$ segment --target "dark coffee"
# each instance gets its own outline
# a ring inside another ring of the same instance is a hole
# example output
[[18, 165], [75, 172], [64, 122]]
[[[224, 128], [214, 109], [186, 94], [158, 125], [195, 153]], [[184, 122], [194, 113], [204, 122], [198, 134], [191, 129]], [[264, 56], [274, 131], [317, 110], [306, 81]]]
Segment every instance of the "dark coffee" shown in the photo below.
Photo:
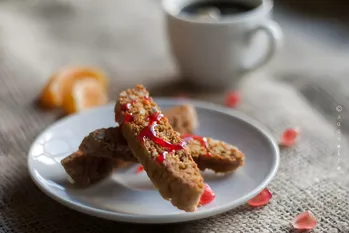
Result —
[[180, 11], [180, 14], [191, 15], [199, 15], [203, 13], [203, 12], [207, 12], [212, 10], [218, 13], [221, 17], [234, 15], [246, 12], [254, 9], [255, 7], [242, 2], [226, 1], [223, 0], [219, 1], [208, 0], [206, 1], [202, 1], [193, 3], [186, 6]]

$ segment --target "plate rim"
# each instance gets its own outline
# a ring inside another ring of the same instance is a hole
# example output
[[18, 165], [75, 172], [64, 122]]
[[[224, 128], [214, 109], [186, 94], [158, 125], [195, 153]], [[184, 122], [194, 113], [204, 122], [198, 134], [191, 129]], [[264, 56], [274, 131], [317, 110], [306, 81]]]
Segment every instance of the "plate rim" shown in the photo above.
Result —
[[272, 135], [263, 125], [252, 118], [237, 110], [228, 108], [220, 105], [200, 100], [186, 99], [180, 99], [161, 97], [152, 97], [159, 105], [167, 105], [190, 104], [196, 107], [218, 112], [232, 116], [252, 126], [266, 138], [272, 147], [273, 155], [274, 159], [272, 168], [264, 180], [255, 188], [245, 196], [234, 201], [206, 211], [177, 213], [164, 215], [139, 215], [120, 213], [96, 208], [92, 207], [59, 197], [59, 196], [50, 190], [45, 188], [45, 184], [40, 181], [35, 174], [35, 170], [31, 163], [32, 151], [39, 138], [52, 128], [69, 120], [91, 112], [97, 112], [103, 109], [114, 108], [115, 102], [109, 103], [103, 106], [93, 108], [66, 116], [48, 126], [36, 136], [29, 149], [27, 161], [29, 175], [37, 187], [50, 198], [63, 205], [74, 210], [88, 215], [110, 220], [130, 223], [151, 224], [160, 224], [186, 222], [210, 217], [227, 212], [242, 205], [262, 191], [273, 179], [275, 177], [279, 167], [280, 161], [280, 152], [279, 147]]

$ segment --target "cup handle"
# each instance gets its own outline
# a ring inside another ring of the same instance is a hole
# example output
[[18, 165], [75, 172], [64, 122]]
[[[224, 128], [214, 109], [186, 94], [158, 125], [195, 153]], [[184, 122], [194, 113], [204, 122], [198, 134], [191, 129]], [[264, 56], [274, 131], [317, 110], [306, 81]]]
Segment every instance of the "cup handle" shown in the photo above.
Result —
[[256, 62], [254, 64], [244, 67], [244, 71], [252, 71], [257, 69], [269, 62], [281, 45], [282, 41], [283, 35], [281, 28], [278, 23], [272, 20], [269, 20], [260, 25], [253, 29], [248, 33], [248, 37], [247, 40], [250, 41], [257, 32], [262, 31], [267, 34], [268, 38], [268, 49], [265, 55]]

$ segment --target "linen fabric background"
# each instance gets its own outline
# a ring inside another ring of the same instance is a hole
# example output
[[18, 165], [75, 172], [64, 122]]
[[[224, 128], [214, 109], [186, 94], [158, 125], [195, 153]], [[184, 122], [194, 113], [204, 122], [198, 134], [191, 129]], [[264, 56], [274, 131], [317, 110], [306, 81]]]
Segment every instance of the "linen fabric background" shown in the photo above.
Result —
[[[294, 216], [303, 211], [310, 210], [316, 215], [319, 224], [312, 232], [349, 232], [349, 203], [348, 152], [347, 148], [349, 125], [348, 117], [349, 101], [349, 72], [348, 63], [349, 45], [345, 39], [346, 34], [339, 21], [319, 21], [315, 24], [311, 18], [284, 13], [282, 6], [275, 11], [275, 17], [283, 28], [285, 36], [284, 47], [267, 67], [241, 79], [238, 88], [243, 99], [238, 109], [264, 124], [278, 139], [285, 128], [299, 126], [302, 132], [298, 142], [294, 147], [281, 150], [281, 165], [276, 177], [268, 187], [274, 195], [272, 201], [264, 208], [251, 208], [246, 205], [214, 217], [188, 223], [165, 225], [142, 225], [118, 223], [88, 216], [69, 209], [55, 202], [41, 192], [30, 179], [27, 169], [27, 153], [32, 142], [39, 133], [57, 119], [59, 112], [43, 112], [35, 106], [34, 102], [51, 74], [60, 67], [70, 64], [94, 65], [103, 68], [111, 78], [110, 98], [112, 102], [120, 90], [142, 82], [155, 95], [174, 95], [183, 92], [190, 97], [223, 104], [226, 93], [188, 92], [177, 83], [180, 78], [167, 47], [161, 6], [159, 0], [129, 0], [125, 1], [99, 0], [56, 1], [52, 0], [0, 1], [0, 229], [0, 233], [79, 232], [103, 233], [112, 232], [147, 232], [156, 229], [166, 232], [217, 232], [266, 233], [293, 232], [290, 222]], [[339, 105], [343, 108], [340, 112], [335, 109]], [[340, 126], [336, 125], [340, 117]]]

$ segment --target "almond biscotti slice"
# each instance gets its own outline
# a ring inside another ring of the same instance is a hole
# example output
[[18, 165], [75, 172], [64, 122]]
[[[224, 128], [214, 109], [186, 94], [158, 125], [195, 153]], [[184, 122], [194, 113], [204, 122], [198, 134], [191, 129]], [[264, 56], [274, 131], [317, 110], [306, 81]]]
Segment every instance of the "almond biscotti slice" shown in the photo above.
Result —
[[[77, 185], [86, 185], [96, 183], [109, 175], [113, 171], [112, 166], [115, 169], [126, 166], [133, 163], [138, 162], [134, 156], [122, 134], [119, 127], [107, 128], [98, 129], [92, 132], [83, 139], [79, 147], [79, 151], [73, 153], [62, 160], [62, 165], [68, 174], [74, 181]], [[197, 128], [197, 116], [194, 108], [189, 105], [180, 105], [168, 109], [164, 114], [174, 125], [175, 130], [181, 133], [190, 133]]]
[[199, 125], [198, 118], [195, 108], [192, 105], [188, 104], [183, 104], [185, 105], [181, 105], [173, 107], [164, 111], [164, 114], [167, 119], [174, 130], [182, 134], [191, 134], [197, 129]]
[[115, 169], [122, 167], [137, 161], [133, 154], [129, 148], [126, 141], [122, 135], [119, 128], [102, 128], [92, 132], [83, 139], [78, 151], [73, 153], [62, 160], [61, 163], [66, 172], [74, 182], [75, 184], [83, 186], [94, 184], [110, 175]]
[[200, 170], [210, 169], [217, 173], [231, 173], [240, 167], [244, 165], [245, 158], [243, 153], [235, 147], [225, 142], [217, 140], [207, 137], [203, 137], [195, 135], [181, 135], [182, 139], [186, 142], [189, 149], [194, 160], [198, 166]]
[[113, 160], [106, 158], [87, 156], [83, 153], [81, 151], [77, 151], [62, 160], [61, 163], [63, 167], [67, 173], [75, 183], [82, 186], [89, 185], [93, 184], [105, 178], [111, 174], [115, 167], [120, 167], [126, 165], [127, 163], [123, 161], [117, 159]]
[[78, 149], [83, 152], [86, 156], [101, 157], [112, 159], [117, 159], [129, 162], [138, 162], [134, 156], [121, 132], [121, 131], [118, 127], [114, 128], [110, 127], [111, 128], [106, 128], [98, 129], [92, 132], [83, 139]]
[[[85, 137], [79, 147], [79, 151], [80, 150], [86, 154], [94, 156], [99, 156], [109, 158], [115, 158], [124, 160], [130, 162], [137, 162], [132, 152], [128, 146], [127, 142], [123, 136], [120, 129], [117, 127], [115, 128], [104, 128], [95, 130]], [[188, 104], [177, 106], [167, 109], [164, 113], [174, 130], [182, 134], [190, 134], [197, 128], [198, 124], [197, 115], [194, 107]]]
[[149, 95], [148, 91], [141, 85], [137, 85], [135, 88], [126, 90], [120, 93], [115, 109], [116, 118], [120, 125], [123, 135], [137, 160], [142, 164], [148, 176], [163, 198], [171, 201], [171, 203], [179, 209], [189, 212], [195, 211], [198, 205], [204, 189], [203, 179], [199, 169], [191, 156], [190, 151], [186, 148], [182, 139], [173, 129], [169, 123], [167, 118], [163, 116], [160, 109]]
[[[235, 147], [227, 143], [207, 137], [203, 137], [196, 135], [184, 134], [180, 137], [186, 142], [186, 146], [190, 151], [192, 157], [197, 164], [200, 170], [210, 169], [217, 173], [229, 173], [233, 172], [244, 164], [244, 154]], [[108, 158], [112, 162], [113, 159], [121, 160], [130, 163], [137, 163], [137, 161], [123, 136], [119, 127], [99, 129], [94, 131], [84, 138], [79, 148], [83, 153], [78, 159], [82, 160], [81, 156], [88, 156]], [[113, 163], [116, 166], [120, 163]]]

